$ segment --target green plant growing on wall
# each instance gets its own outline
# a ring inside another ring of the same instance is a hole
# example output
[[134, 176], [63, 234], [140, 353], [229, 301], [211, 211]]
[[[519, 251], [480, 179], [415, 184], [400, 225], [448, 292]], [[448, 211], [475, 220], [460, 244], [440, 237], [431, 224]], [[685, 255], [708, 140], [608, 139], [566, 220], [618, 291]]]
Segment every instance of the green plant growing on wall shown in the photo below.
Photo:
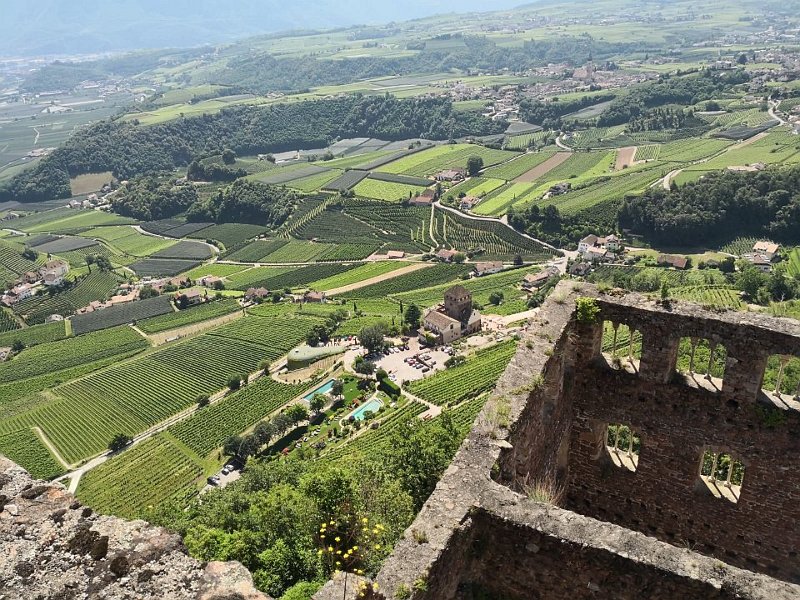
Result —
[[584, 324], [597, 324], [600, 311], [600, 308], [594, 298], [586, 297], [580, 297], [576, 299], [577, 319], [578, 322]]

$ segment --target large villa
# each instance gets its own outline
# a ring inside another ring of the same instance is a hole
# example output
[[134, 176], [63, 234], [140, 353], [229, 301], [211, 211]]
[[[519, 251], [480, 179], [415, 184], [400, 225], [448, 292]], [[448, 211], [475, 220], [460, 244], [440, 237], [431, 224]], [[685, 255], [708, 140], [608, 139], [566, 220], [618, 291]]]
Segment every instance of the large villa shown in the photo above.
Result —
[[418, 332], [421, 340], [426, 341], [431, 334], [436, 337], [439, 344], [447, 344], [464, 336], [472, 334], [481, 330], [481, 316], [479, 311], [473, 309], [472, 295], [467, 289], [460, 285], [456, 285], [446, 291], [443, 304], [426, 311], [423, 318], [423, 325]]

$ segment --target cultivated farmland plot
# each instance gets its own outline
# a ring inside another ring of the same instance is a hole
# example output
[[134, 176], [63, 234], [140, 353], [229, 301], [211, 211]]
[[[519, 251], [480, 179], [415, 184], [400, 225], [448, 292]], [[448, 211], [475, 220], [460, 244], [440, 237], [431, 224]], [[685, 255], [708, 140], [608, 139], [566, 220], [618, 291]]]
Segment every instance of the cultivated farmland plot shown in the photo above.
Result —
[[187, 498], [197, 492], [196, 482], [202, 475], [202, 469], [164, 434], [146, 441], [132, 450], [92, 470], [82, 478], [77, 494], [80, 499], [98, 510], [129, 518], [140, 516], [142, 511], [150, 506], [155, 506], [172, 498], [176, 499]]
[[282, 168], [269, 171], [265, 173], [253, 176], [259, 181], [263, 183], [276, 185], [280, 184], [284, 184], [293, 180], [298, 179], [325, 172], [327, 168], [312, 164], [308, 164], [304, 166], [298, 166], [292, 165], [291, 168]]
[[385, 173], [377, 171], [370, 174], [368, 179], [405, 184], [415, 186], [427, 187], [433, 183], [430, 179], [390, 173]]
[[357, 196], [388, 201], [402, 201], [422, 192], [425, 187], [414, 185], [369, 179], [364, 179], [352, 189]]
[[334, 169], [321, 173], [290, 181], [287, 185], [291, 188], [304, 192], [309, 193], [322, 189], [328, 189], [331, 182], [341, 176], [342, 172]]
[[38, 252], [56, 254], [73, 251], [98, 245], [96, 241], [75, 237], [60, 237], [37, 245], [31, 244]]
[[134, 322], [156, 316], [173, 312], [173, 307], [169, 296], [157, 296], [157, 297], [134, 301], [109, 307], [102, 310], [72, 317], [71, 322], [73, 334], [78, 335], [89, 332]]
[[191, 269], [199, 265], [201, 261], [193, 260], [167, 259], [143, 259], [130, 264], [130, 268], [140, 277], [150, 276], [154, 277], [163, 276], [174, 276]]
[[221, 242], [227, 249], [240, 244], [247, 240], [257, 236], [265, 231], [264, 227], [256, 225], [231, 223], [226, 223], [211, 226], [187, 235], [187, 237], [198, 239], [210, 239]]
[[22, 429], [17, 431], [0, 436], [0, 453], [6, 456], [18, 464], [23, 465], [33, 477], [40, 479], [51, 479], [63, 473], [64, 469], [47, 449], [32, 429]]
[[66, 291], [50, 296], [46, 294], [34, 296], [18, 303], [14, 307], [15, 313], [23, 317], [30, 324], [42, 323], [48, 315], [57, 314], [66, 317], [95, 300], [105, 300], [118, 287], [118, 279], [113, 273], [94, 270]]
[[213, 252], [209, 246], [203, 243], [190, 241], [179, 241], [177, 243], [152, 254], [151, 258], [179, 259], [200, 260], [204, 260], [213, 256]]
[[369, 175], [368, 171], [351, 170], [343, 173], [340, 176], [326, 184], [323, 189], [327, 189], [335, 191], [348, 190], [352, 189]]
[[201, 322], [219, 317], [241, 309], [236, 299], [224, 299], [206, 303], [174, 312], [170, 305], [170, 311], [162, 314], [141, 320], [137, 323], [137, 327], [146, 333], [152, 334]]

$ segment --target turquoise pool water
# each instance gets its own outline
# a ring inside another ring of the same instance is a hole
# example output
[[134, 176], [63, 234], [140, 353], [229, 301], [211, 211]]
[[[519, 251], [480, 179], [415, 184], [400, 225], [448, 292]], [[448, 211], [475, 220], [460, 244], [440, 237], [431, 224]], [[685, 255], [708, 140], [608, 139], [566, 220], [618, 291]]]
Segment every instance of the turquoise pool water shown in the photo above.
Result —
[[313, 390], [304, 396], [304, 400], [309, 401], [317, 394], [327, 394], [333, 388], [334, 379], [332, 379], [327, 382], [321, 386]]
[[360, 421], [364, 419], [364, 412], [371, 411], [376, 414], [377, 412], [383, 404], [383, 402], [377, 398], [373, 398], [360, 406], [349, 415]]

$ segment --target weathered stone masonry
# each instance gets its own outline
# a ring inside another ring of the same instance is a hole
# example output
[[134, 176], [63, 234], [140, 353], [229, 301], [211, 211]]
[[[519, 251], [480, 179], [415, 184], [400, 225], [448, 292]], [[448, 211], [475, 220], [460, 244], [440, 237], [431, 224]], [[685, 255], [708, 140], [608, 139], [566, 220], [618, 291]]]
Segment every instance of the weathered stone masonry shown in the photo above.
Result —
[[[800, 535], [794, 524], [800, 510], [800, 474], [798, 470], [798, 414], [784, 407], [778, 424], [768, 427], [763, 410], [778, 410], [760, 390], [766, 359], [771, 354], [800, 355], [800, 323], [740, 313], [715, 314], [684, 303], [666, 308], [640, 295], [602, 296], [591, 286], [562, 281], [543, 308], [472, 431], [432, 495], [377, 577], [379, 592], [372, 598], [469, 599], [479, 592], [505, 600], [599, 598], [718, 598], [787, 599], [800, 597], [797, 551]], [[706, 338], [724, 344], [729, 352], [721, 391], [712, 392], [674, 372], [680, 337]], [[703, 450], [726, 451], [743, 461], [746, 471], [740, 498], [736, 503], [712, 496], [698, 474]], [[627, 324], [643, 334], [642, 354], [633, 373], [612, 366], [600, 352], [603, 320]], [[627, 424], [641, 436], [641, 451], [635, 472], [613, 465], [605, 448], [605, 429], [610, 424]], [[602, 317], [596, 325], [575, 323], [575, 298], [597, 295]], [[528, 499], [528, 491], [544, 489], [562, 508]], [[337, 583], [330, 583], [319, 598], [336, 598]]]

